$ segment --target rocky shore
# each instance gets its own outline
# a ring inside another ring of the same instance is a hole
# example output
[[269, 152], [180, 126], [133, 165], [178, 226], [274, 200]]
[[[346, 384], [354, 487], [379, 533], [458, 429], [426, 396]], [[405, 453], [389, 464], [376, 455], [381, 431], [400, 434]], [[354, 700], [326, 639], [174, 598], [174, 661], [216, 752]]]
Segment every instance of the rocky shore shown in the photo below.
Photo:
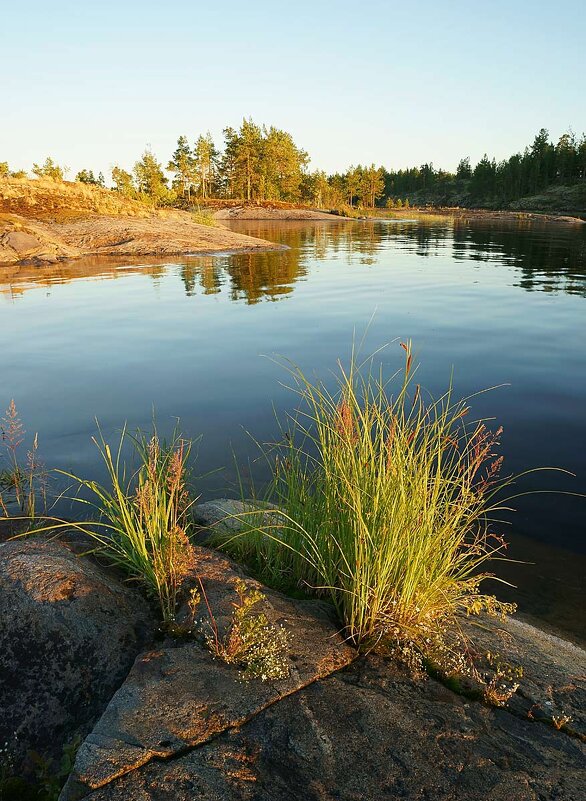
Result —
[[294, 221], [338, 221], [347, 219], [331, 213], [314, 209], [280, 208], [251, 204], [236, 206], [231, 206], [219, 209], [213, 213], [216, 220], [251, 220]]
[[[176, 625], [184, 632], [193, 614], [188, 600], [192, 589], [203, 586], [221, 638], [229, 626], [240, 582], [263, 593], [262, 610], [270, 623], [287, 631], [287, 676], [275, 680], [245, 679], [237, 667], [214, 657], [199, 638], [159, 632], [153, 609], [140, 592], [86, 553], [89, 545], [74, 535], [54, 541], [42, 536], [0, 543], [0, 742], [6, 744], [15, 776], [30, 777], [32, 751], [57, 761], [70, 742], [81, 743], [60, 801], [196, 801], [260, 801], [394, 799], [538, 801], [577, 801], [582, 798], [586, 731], [583, 708], [586, 694], [586, 652], [515, 619], [475, 627], [476, 648], [489, 650], [523, 669], [519, 687], [504, 707], [490, 706], [429, 677], [415, 677], [391, 659], [373, 654], [360, 656], [343, 638], [327, 603], [293, 599], [259, 585], [231, 560], [204, 545], [193, 545]], [[220, 500], [197, 508], [202, 534], [234, 505]], [[3, 801], [24, 796], [19, 782], [4, 787]]]
[[173, 209], [153, 210], [138, 201], [124, 198], [109, 190], [72, 183], [57, 183], [48, 180], [2, 179], [0, 183], [0, 266], [23, 263], [52, 263], [90, 255], [111, 256], [131, 256], [197, 254], [224, 252], [249, 252], [280, 249], [284, 246], [234, 232], [219, 224], [206, 225], [198, 223], [190, 213]]

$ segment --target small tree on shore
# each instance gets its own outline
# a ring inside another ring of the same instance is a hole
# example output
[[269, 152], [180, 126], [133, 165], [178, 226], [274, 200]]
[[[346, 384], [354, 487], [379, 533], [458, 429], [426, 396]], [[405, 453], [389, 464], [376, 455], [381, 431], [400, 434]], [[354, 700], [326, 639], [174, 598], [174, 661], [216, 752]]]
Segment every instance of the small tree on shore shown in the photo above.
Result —
[[136, 193], [132, 175], [125, 170], [117, 166], [113, 166], [111, 173], [111, 177], [114, 184], [114, 190], [127, 197], [133, 197]]
[[43, 164], [41, 165], [34, 163], [33, 166], [32, 171], [38, 178], [49, 178], [55, 181], [63, 181], [69, 169], [68, 167], [58, 165], [49, 155]]
[[159, 205], [169, 198], [169, 191], [167, 185], [167, 179], [164, 174], [161, 164], [157, 160], [153, 153], [147, 149], [140, 160], [135, 163], [134, 172], [139, 193], [146, 196], [153, 201], [154, 205]]

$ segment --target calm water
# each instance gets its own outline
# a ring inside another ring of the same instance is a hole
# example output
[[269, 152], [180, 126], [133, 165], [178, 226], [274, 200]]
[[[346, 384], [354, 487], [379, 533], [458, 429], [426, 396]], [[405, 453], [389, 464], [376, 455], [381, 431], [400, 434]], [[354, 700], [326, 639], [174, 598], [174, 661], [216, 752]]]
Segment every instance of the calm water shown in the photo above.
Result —
[[[287, 376], [268, 356], [282, 355], [326, 379], [339, 357], [347, 357], [354, 329], [360, 337], [368, 327], [364, 353], [397, 339], [412, 339], [421, 364], [420, 381], [435, 394], [444, 390], [453, 366], [457, 393], [466, 395], [491, 386], [508, 385], [477, 397], [472, 407], [478, 416], [493, 416], [504, 426], [503, 451], [509, 473], [544, 465], [564, 467], [577, 477], [542, 472], [525, 481], [521, 488], [586, 492], [586, 227], [442, 221], [441, 223], [240, 223], [233, 228], [290, 245], [288, 252], [134, 263], [92, 259], [54, 267], [22, 269], [0, 278], [0, 333], [4, 345], [0, 373], [0, 407], [14, 398], [29, 432], [38, 431], [45, 463], [100, 478], [100, 466], [92, 440], [96, 416], [107, 434], [117, 431], [126, 419], [131, 427], [148, 427], [155, 408], [160, 429], [170, 429], [178, 416], [185, 434], [202, 435], [197, 471], [225, 468], [199, 480], [203, 497], [234, 492], [233, 454], [245, 465], [258, 454], [247, 431], [263, 442], [276, 435], [273, 407], [279, 412], [294, 408], [294, 397], [278, 383]], [[510, 555], [535, 564], [499, 566], [499, 572], [518, 585], [518, 590], [504, 590], [524, 611], [585, 640], [582, 606], [584, 589], [586, 500], [548, 493], [523, 499], [503, 529], [511, 542]], [[401, 364], [401, 351], [396, 340], [381, 356], [390, 373]], [[250, 461], [250, 472], [262, 482], [262, 464]]]

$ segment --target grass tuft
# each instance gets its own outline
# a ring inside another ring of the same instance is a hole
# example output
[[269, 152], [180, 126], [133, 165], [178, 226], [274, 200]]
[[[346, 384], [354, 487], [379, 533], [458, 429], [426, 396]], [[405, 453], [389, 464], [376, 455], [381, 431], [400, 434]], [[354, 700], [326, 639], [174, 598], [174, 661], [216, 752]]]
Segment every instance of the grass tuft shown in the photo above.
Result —
[[[70, 473], [61, 473], [78, 482], [79, 491], [72, 500], [91, 506], [98, 515], [97, 523], [79, 523], [74, 527], [88, 534], [99, 543], [99, 548], [109, 561], [121, 569], [132, 579], [142, 584], [150, 595], [158, 600], [164, 623], [171, 623], [174, 619], [179, 589], [188, 567], [189, 523], [188, 512], [193, 502], [188, 493], [186, 480], [187, 464], [192, 445], [175, 431], [169, 443], [161, 442], [156, 431], [148, 438], [142, 434], [132, 435], [124, 428], [115, 455], [101, 434], [94, 441], [107, 468], [110, 486], [105, 487], [94, 481], [82, 479]], [[129, 439], [139, 460], [139, 468], [129, 476], [126, 466], [122, 459], [122, 449]]]
[[322, 383], [311, 383], [297, 367], [289, 367], [302, 402], [274, 453], [267, 453], [273, 472], [266, 499], [281, 511], [259, 521], [259, 515], [243, 516], [243, 533], [220, 540], [223, 548], [252, 567], [259, 579], [282, 589], [301, 589], [331, 599], [343, 623], [348, 637], [361, 649], [390, 648], [409, 661], [438, 663], [447, 674], [466, 669], [465, 643], [458, 632], [458, 615], [485, 612], [504, 615], [514, 608], [481, 591], [488, 561], [498, 556], [506, 546], [503, 540], [493, 533], [489, 517], [497, 508], [496, 494], [508, 481], [499, 478], [502, 461], [495, 453], [501, 430], [491, 433], [483, 422], [466, 423], [470, 411], [465, 401], [454, 401], [452, 387], [438, 400], [426, 400], [415, 381], [411, 344], [403, 344], [406, 363], [393, 398], [390, 384], [372, 370], [372, 360], [359, 365], [354, 354], [348, 370], [341, 367], [336, 388], [331, 393]]

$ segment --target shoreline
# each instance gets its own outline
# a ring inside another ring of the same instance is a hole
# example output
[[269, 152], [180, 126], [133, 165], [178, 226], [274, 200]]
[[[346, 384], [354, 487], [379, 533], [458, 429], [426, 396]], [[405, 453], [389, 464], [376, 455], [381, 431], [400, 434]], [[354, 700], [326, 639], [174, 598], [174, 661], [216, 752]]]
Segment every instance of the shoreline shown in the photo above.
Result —
[[[553, 647], [557, 645], [566, 649], [586, 656], [586, 641], [569, 631], [557, 628], [546, 620], [526, 611], [518, 611], [507, 617], [507, 625], [526, 635], [537, 642], [547, 643]], [[24, 532], [25, 527], [23, 521], [17, 518], [4, 518], [0, 515], [0, 548], [7, 543], [36, 537], [34, 531], [29, 535]], [[196, 522], [204, 532], [206, 528], [204, 521], [198, 523], [198, 506], [207, 509], [217, 503], [223, 503], [226, 499], [220, 498], [198, 504], [195, 508]], [[194, 543], [208, 547], [205, 542], [199, 540], [196, 536]], [[56, 539], [62, 543], [62, 536], [58, 535]], [[222, 553], [215, 548], [212, 548], [213, 552]], [[468, 622], [473, 622], [474, 618], [467, 618]], [[40, 535], [42, 539], [47, 535]]]
[[284, 250], [287, 246], [235, 232], [222, 225], [201, 225], [193, 221], [188, 213], [178, 212], [167, 214], [154, 215], [144, 218], [98, 215], [66, 222], [51, 222], [14, 215], [0, 214], [0, 269], [19, 266], [61, 263], [86, 257], [151, 257], [224, 255]]
[[9, 178], [0, 181], [0, 269], [22, 265], [34, 266], [60, 263], [87, 257], [121, 257], [128, 258], [227, 255], [285, 250], [286, 246], [270, 240], [241, 233], [232, 229], [230, 223], [245, 221], [284, 223], [333, 223], [442, 219], [446, 218], [511, 222], [552, 223], [570, 225], [584, 224], [586, 220], [567, 214], [462, 208], [458, 207], [390, 209], [365, 209], [361, 216], [347, 216], [343, 213], [283, 203], [210, 200], [204, 203], [203, 213], [185, 211], [170, 207], [154, 209], [135, 199], [130, 199], [109, 190], [73, 183]]
[[[388, 219], [399, 219], [408, 218], [416, 215], [432, 217], [434, 216], [449, 217], [460, 219], [471, 218], [480, 218], [509, 221], [525, 221], [570, 224], [575, 225], [586, 224], [586, 219], [571, 214], [546, 212], [508, 210], [470, 209], [459, 207], [421, 208], [411, 207], [403, 210], [388, 210]], [[365, 219], [375, 220], [385, 219], [385, 217], [376, 216]]]

